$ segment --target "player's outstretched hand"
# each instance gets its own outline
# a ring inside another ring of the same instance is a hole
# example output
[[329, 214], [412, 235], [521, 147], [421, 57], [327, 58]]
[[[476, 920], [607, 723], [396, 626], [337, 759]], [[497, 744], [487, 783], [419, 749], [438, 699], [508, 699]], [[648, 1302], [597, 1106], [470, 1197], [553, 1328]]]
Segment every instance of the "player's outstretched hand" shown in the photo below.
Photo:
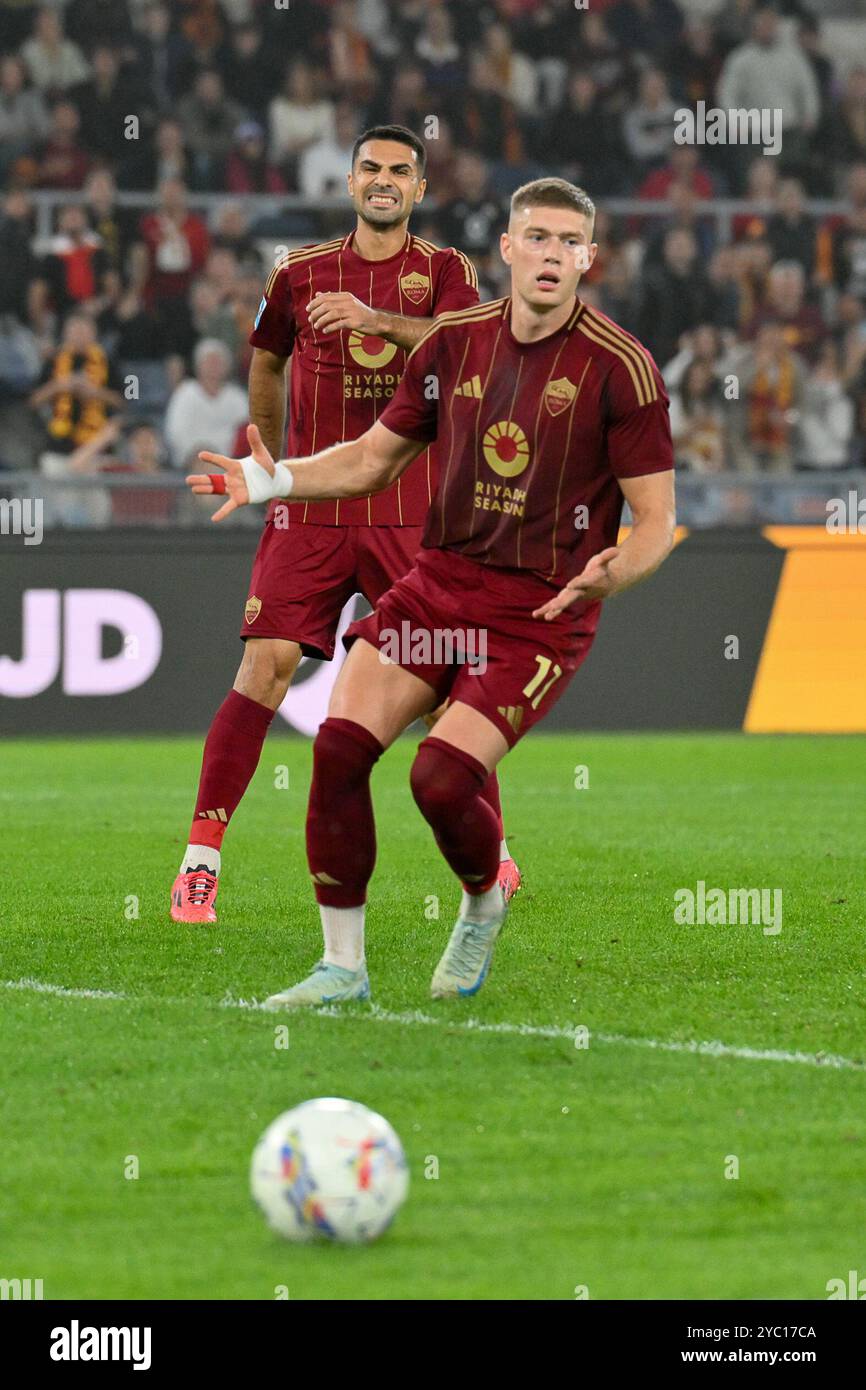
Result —
[[581, 574], [572, 579], [562, 590], [547, 603], [533, 612], [533, 617], [543, 617], [546, 621], [550, 621], [575, 601], [607, 598], [617, 591], [617, 584], [614, 576], [610, 574], [608, 566], [620, 553], [618, 547], [609, 547], [590, 558]]
[[[218, 522], [238, 508], [249, 503], [249, 494], [240, 461], [208, 451], [200, 451], [199, 457], [203, 462], [217, 466], [224, 470], [224, 474], [208, 474], [188, 475], [185, 480], [193, 493], [200, 495], [213, 495], [228, 494], [228, 500], [212, 515], [211, 522]], [[246, 429], [251, 458], [273, 478], [275, 472], [274, 461], [263, 442], [258, 428], [252, 424]]]

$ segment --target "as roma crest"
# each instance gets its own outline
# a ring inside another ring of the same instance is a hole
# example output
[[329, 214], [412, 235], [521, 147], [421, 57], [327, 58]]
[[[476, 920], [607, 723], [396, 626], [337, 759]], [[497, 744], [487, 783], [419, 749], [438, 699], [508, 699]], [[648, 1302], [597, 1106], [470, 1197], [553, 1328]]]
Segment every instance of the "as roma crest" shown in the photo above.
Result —
[[577, 393], [577, 387], [568, 379], [564, 377], [548, 383], [544, 394], [544, 399], [547, 410], [553, 416], [558, 415], [570, 405]]
[[249, 626], [257, 619], [262, 607], [262, 601], [259, 597], [251, 596], [246, 603], [244, 613], [246, 622]]
[[404, 295], [414, 303], [420, 303], [430, 291], [430, 278], [418, 272], [412, 272], [400, 278], [400, 287]]

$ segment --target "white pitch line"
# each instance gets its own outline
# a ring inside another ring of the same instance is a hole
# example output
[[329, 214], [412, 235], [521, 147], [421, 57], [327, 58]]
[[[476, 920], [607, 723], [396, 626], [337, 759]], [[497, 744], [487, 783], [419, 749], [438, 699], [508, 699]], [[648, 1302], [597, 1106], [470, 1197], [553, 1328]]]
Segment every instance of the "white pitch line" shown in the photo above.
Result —
[[778, 1049], [759, 1049], [751, 1047], [726, 1044], [719, 1041], [668, 1041], [613, 1034], [592, 1034], [596, 1040], [615, 1045], [624, 1045], [669, 1052], [693, 1054], [714, 1057], [728, 1057], [760, 1061], [783, 1062], [829, 1069], [866, 1070], [866, 1062], [829, 1053], [812, 1054]]
[[44, 982], [31, 978], [23, 978], [16, 981], [9, 980], [0, 982], [0, 986], [5, 989], [35, 992], [65, 998], [126, 1000], [128, 996], [116, 992], [91, 989], [68, 988]]
[[[761, 1061], [782, 1062], [830, 1069], [853, 1070], [866, 1070], [866, 1062], [828, 1053], [811, 1054], [777, 1049], [764, 1049], [727, 1044], [720, 1041], [670, 1041], [590, 1031], [590, 1041], [610, 1045], [628, 1046], [668, 1052]], [[575, 1028], [558, 1025], [517, 1024], [508, 1022], [490, 1023], [471, 1018], [464, 1020], [444, 1019], [425, 1014], [419, 1010], [400, 1013], [388, 1011], [374, 1004], [368, 1010], [348, 1012], [336, 1006], [314, 1010], [316, 1016], [357, 1019], [411, 1026], [436, 1026], [465, 1032], [559, 1039], [575, 1042]], [[228, 994], [222, 1002], [222, 1007], [265, 1011], [265, 1005], [255, 1000], [234, 999]], [[285, 1018], [290, 1011], [272, 1011]]]
[[[736, 1045], [710, 1040], [664, 1040], [590, 1031], [588, 1041], [614, 1046], [625, 1046], [663, 1052], [802, 1065], [823, 1069], [866, 1071], [866, 1062], [829, 1053], [810, 1053]], [[314, 1016], [395, 1024], [405, 1026], [432, 1026], [464, 1032], [556, 1039], [574, 1042], [576, 1033], [575, 1027], [504, 1022], [490, 1023], [472, 1018], [460, 1020], [438, 1018], [420, 1011], [392, 1012], [373, 1004], [367, 1009], [350, 1011], [334, 1006], [313, 1010]], [[25, 977], [17, 981], [0, 981], [0, 988], [35, 992], [63, 998], [116, 1000], [130, 1002], [188, 1004], [189, 1000], [160, 998], [153, 996], [131, 996], [110, 991], [68, 988]], [[219, 1007], [248, 1011], [270, 1012], [274, 1017], [287, 1017], [291, 1011], [267, 1010], [263, 1001], [235, 998], [228, 992], [219, 1003]]]

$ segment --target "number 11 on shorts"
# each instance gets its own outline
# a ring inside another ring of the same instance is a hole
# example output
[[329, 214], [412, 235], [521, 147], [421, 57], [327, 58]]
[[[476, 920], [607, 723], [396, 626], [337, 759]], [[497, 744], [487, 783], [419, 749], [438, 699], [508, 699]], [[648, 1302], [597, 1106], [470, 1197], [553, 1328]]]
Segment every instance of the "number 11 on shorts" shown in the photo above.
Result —
[[562, 668], [545, 656], [537, 654], [534, 659], [538, 664], [538, 670], [524, 688], [523, 695], [531, 699], [531, 708], [537, 709], [544, 696], [555, 682], [562, 674]]

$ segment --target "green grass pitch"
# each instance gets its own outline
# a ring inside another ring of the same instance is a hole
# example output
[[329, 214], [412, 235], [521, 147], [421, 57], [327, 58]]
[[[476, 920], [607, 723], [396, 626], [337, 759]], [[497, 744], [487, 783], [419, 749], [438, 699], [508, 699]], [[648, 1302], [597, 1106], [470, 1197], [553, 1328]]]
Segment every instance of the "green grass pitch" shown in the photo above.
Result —
[[[866, 799], [866, 741], [853, 738], [749, 738], [737, 736], [531, 736], [509, 758], [502, 777], [508, 833], [525, 876], [484, 990], [471, 1000], [433, 1004], [427, 988], [452, 922], [457, 893], [407, 790], [415, 739], [403, 740], [375, 770], [380, 855], [368, 912], [368, 955], [377, 1017], [362, 1005], [339, 1017], [278, 1015], [236, 1007], [294, 981], [319, 955], [319, 931], [302, 848], [311, 745], [277, 733], [226, 839], [217, 928], [180, 928], [168, 920], [168, 893], [185, 840], [200, 756], [199, 739], [11, 741], [0, 752], [4, 868], [0, 880], [0, 1031], [4, 1076], [0, 1100], [0, 1278], [43, 1278], [46, 1298], [189, 1298], [304, 1299], [571, 1299], [584, 1287], [591, 1298], [826, 1298], [827, 1280], [866, 1270], [866, 1038], [862, 808]], [[392, 1230], [370, 1248], [292, 1247], [269, 1232], [248, 1198], [248, 1163], [256, 1139], [278, 1112], [314, 1095], [345, 1094], [384, 1112], [401, 1134], [411, 1166], [411, 1193]], [[672, 895], [703, 880], [708, 886], [781, 888], [783, 930], [768, 937], [759, 925], [676, 925]], [[123, 996], [90, 998], [39, 993], [32, 982]], [[734, 1051], [713, 1055], [651, 1043], [721, 1042]], [[575, 766], [588, 767], [589, 787], [575, 789]], [[289, 1024], [289, 1047], [274, 1046], [279, 1024]], [[585, 1049], [565, 1032], [588, 1028]], [[467, 1020], [513, 1028], [473, 1030]]]

